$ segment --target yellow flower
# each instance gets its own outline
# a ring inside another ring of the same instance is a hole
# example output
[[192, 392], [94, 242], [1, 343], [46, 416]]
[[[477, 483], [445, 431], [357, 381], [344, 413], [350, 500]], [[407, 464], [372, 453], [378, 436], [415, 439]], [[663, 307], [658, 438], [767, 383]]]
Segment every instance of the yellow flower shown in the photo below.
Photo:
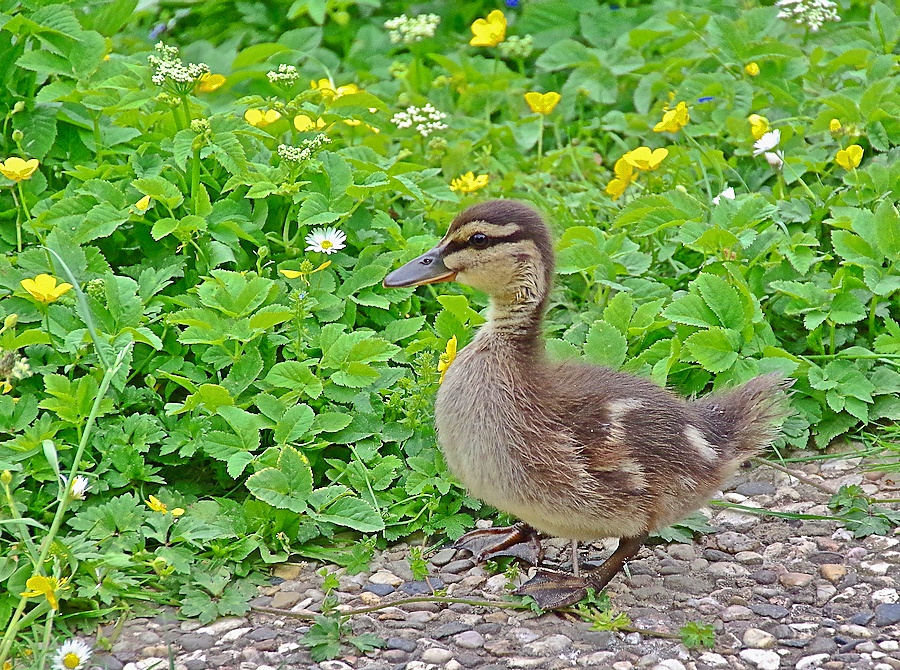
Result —
[[203, 93], [215, 91], [223, 85], [227, 79], [222, 74], [203, 73], [200, 77], [194, 91]]
[[507, 21], [505, 16], [501, 10], [494, 10], [487, 15], [487, 19], [480, 18], [474, 21], [471, 26], [471, 30], [473, 34], [469, 44], [473, 46], [491, 47], [496, 46], [504, 40], [507, 26]]
[[605, 190], [614, 200], [618, 199], [622, 195], [633, 180], [634, 176], [634, 168], [623, 156], [616, 161], [614, 168], [615, 178], [610, 181]]
[[59, 580], [54, 577], [48, 577], [41, 575], [32, 575], [26, 582], [26, 587], [31, 590], [19, 594], [24, 597], [37, 597], [44, 596], [50, 605], [55, 610], [59, 610], [58, 593], [68, 588], [64, 586], [67, 580], [66, 578]]
[[[329, 260], [322, 263], [319, 267], [307, 271], [302, 269], [302, 264], [301, 266], [301, 270], [294, 270], [282, 269], [278, 271], [289, 279], [301, 278], [308, 286], [310, 282], [307, 278], [310, 275], [325, 269], [331, 265], [332, 261]], [[310, 263], [307, 267], [311, 267]]]
[[537, 92], [527, 92], [524, 96], [527, 103], [532, 112], [545, 115], [550, 114], [559, 102], [561, 98], [560, 94], [555, 92], [550, 92], [542, 94]]
[[760, 69], [759, 65], [755, 62], [750, 62], [745, 66], [744, 70], [749, 76], [754, 77], [760, 74]]
[[440, 355], [438, 365], [438, 370], [441, 374], [440, 375], [439, 383], [443, 382], [445, 374], [447, 370], [455, 359], [457, 351], [457, 339], [455, 335], [448, 340], [445, 350], [445, 352]]
[[311, 80], [311, 88], [315, 90], [319, 90], [323, 97], [332, 98], [358, 93], [360, 89], [356, 84], [349, 84], [336, 87], [330, 79], [322, 78], [317, 82]]
[[31, 159], [27, 160], [17, 157], [10, 157], [4, 162], [0, 163], [0, 172], [3, 176], [12, 181], [17, 182], [30, 179], [36, 171], [39, 165], [38, 159]]
[[328, 124], [321, 118], [319, 118], [314, 122], [311, 117], [305, 115], [299, 115], [294, 118], [293, 123], [297, 131], [304, 132], [314, 129], [322, 129]]
[[682, 101], [678, 103], [676, 107], [665, 112], [662, 120], [653, 127], [654, 132], [677, 132], [687, 125], [690, 119], [686, 103]]
[[145, 195], [135, 203], [135, 209], [138, 213], [143, 214], [149, 209], [152, 204], [152, 199], [150, 195]]
[[855, 169], [860, 163], [863, 156], [863, 150], [861, 146], [857, 144], [853, 144], [844, 149], [839, 150], [836, 155], [835, 160], [839, 166], [847, 170]]
[[279, 120], [282, 116], [278, 111], [271, 109], [265, 111], [257, 109], [248, 109], [244, 115], [245, 120], [251, 125], [255, 127], [264, 127]]
[[471, 171], [451, 181], [451, 190], [458, 191], [464, 193], [471, 193], [485, 187], [489, 181], [489, 177], [486, 173], [476, 176]]
[[57, 284], [57, 280], [49, 274], [40, 274], [33, 278], [23, 279], [20, 283], [23, 289], [29, 293], [34, 298], [45, 305], [54, 302], [61, 296], [73, 288], [72, 284], [66, 283]]
[[642, 146], [625, 154], [622, 158], [631, 166], [643, 170], [648, 171], [657, 169], [663, 160], [668, 154], [668, 150], [664, 148], [660, 148], [653, 150], [646, 146]]
[[168, 513], [168, 509], [166, 505], [159, 500], [154, 496], [150, 495], [146, 503], [149, 508], [153, 511], [158, 512], [164, 514]]
[[837, 133], [841, 130], [842, 126], [841, 122], [836, 118], [832, 118], [829, 123], [829, 129], [831, 133]]
[[751, 126], [751, 133], [755, 141], [758, 140], [769, 131], [769, 122], [766, 117], [756, 114], [751, 114], [747, 119]]

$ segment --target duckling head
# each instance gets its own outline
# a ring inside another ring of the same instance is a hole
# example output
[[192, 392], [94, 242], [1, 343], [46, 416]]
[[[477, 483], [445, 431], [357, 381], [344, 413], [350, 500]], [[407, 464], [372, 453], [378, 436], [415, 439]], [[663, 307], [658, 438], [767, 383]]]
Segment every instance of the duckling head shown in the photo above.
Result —
[[528, 306], [538, 310], [543, 307], [552, 283], [554, 259], [552, 242], [546, 224], [535, 210], [521, 202], [506, 199], [489, 201], [469, 207], [453, 220], [446, 235], [437, 246], [391, 273], [383, 281], [384, 287], [409, 287], [448, 281], [456, 281], [488, 293], [497, 307]]

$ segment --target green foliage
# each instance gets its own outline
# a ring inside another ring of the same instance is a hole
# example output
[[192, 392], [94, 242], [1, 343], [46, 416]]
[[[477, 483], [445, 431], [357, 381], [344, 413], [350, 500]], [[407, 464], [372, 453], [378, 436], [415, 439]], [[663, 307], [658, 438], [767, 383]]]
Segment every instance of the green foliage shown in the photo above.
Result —
[[713, 625], [695, 621], [690, 621], [681, 628], [680, 633], [682, 642], [686, 648], [690, 649], [713, 648], [715, 644], [715, 629]]
[[301, 642], [309, 649], [312, 659], [316, 662], [336, 658], [342, 654], [342, 645], [347, 644], [353, 646], [360, 654], [385, 646], [385, 641], [373, 633], [352, 634], [347, 623], [347, 618], [341, 615], [337, 608], [337, 600], [332, 591], [340, 586], [337, 577], [324, 569], [319, 573], [324, 575], [323, 589], [327, 592], [322, 608], [322, 614], [315, 616], [314, 622], [303, 636]]
[[[129, 609], [139, 602], [182, 602], [186, 612], [205, 619], [241, 611], [262, 567], [299, 555], [362, 570], [375, 548], [410, 534], [458, 536], [471, 527], [481, 507], [451, 481], [435, 443], [432, 412], [439, 356], [452, 336], [464, 347], [484, 318], [485, 297], [460, 286], [385, 291], [379, 283], [389, 270], [434, 245], [458, 209], [485, 195], [532, 200], [553, 222], [561, 278], [548, 310], [548, 350], [555, 358], [576, 357], [639, 374], [692, 395], [776, 370], [796, 378], [787, 443], [819, 447], [862, 430], [892, 438], [884, 427], [900, 418], [900, 214], [900, 100], [895, 59], [900, 23], [890, 3], [857, 3], [816, 33], [779, 19], [775, 7], [699, 1], [687, 11], [663, 0], [614, 9], [604, 3], [538, 0], [507, 11], [510, 37], [532, 37], [533, 50], [470, 47], [468, 29], [477, 12], [463, 2], [443, 7], [437, 36], [412, 44], [392, 44], [383, 21], [410, 8], [376, 3], [274, 3], [216, 0], [180, 8], [124, 2], [27, 3], [0, 9], [0, 72], [6, 93], [0, 101], [0, 156], [40, 161], [29, 178], [0, 180], [0, 433], [0, 470], [10, 472], [0, 518], [0, 628], [7, 630], [20, 603], [29, 623], [44, 615], [47, 601], [19, 598], [30, 576], [68, 580], [57, 593], [67, 616]], [[893, 515], [849, 493], [834, 504], [859, 520], [858, 534], [885, 529]], [[612, 187], [618, 161], [640, 146], [669, 152], [654, 170], [632, 169], [620, 196]], [[749, 114], [763, 115], [780, 133], [776, 170], [753, 151]], [[447, 115], [429, 136], [392, 119], [399, 111], [430, 104]], [[559, 91], [561, 103], [547, 115], [528, 113], [524, 92]], [[317, 646], [328, 657], [345, 632], [323, 613]], [[684, 101], [691, 119], [677, 130], [653, 131], [665, 112]], [[490, 177], [475, 196], [450, 189], [452, 180], [470, 171]], [[88, 477], [85, 498], [69, 496], [58, 475]], [[34, 294], [21, 282], [51, 274], [55, 294]], [[335, 228], [328, 250], [306, 238], [323, 225]], [[159, 33], [182, 46], [180, 55], [154, 45]], [[852, 166], [836, 152], [858, 145], [861, 161]], [[669, 535], [682, 540], [700, 527], [689, 525]]]
[[860, 487], [856, 485], [843, 485], [832, 498], [828, 506], [843, 518], [848, 528], [853, 532], [855, 537], [864, 537], [874, 534], [888, 534], [892, 528], [900, 524], [900, 511], [894, 510], [875, 504], [865, 495]]

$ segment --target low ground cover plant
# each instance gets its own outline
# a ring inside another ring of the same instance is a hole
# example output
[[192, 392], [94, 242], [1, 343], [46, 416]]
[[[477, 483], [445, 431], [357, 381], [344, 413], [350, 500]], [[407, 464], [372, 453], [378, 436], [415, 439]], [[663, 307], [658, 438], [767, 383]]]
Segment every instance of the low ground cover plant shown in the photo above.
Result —
[[[138, 9], [134, 0], [18, 3], [0, 7], [0, 247], [0, 473], [0, 630], [0, 661], [31, 652], [39, 665], [54, 661], [51, 641], [89, 620], [104, 620], [144, 603], [173, 603], [204, 621], [244, 611], [265, 566], [299, 555], [362, 570], [376, 547], [413, 534], [457, 537], [482, 511], [447, 475], [434, 441], [431, 406], [441, 373], [483, 320], [484, 297], [462, 287], [382, 290], [388, 270], [430, 248], [462, 206], [490, 196], [527, 198], [548, 215], [556, 235], [560, 278], [549, 313], [549, 353], [623, 368], [691, 395], [776, 370], [795, 378], [794, 414], [780, 448], [821, 449], [848, 437], [895, 450], [900, 403], [900, 97], [897, 59], [900, 18], [890, 3], [876, 2], [680, 3], [663, 0], [631, 6], [584, 2], [431, 3], [215, 2]], [[863, 532], [882, 532], [898, 520], [851, 491], [836, 502]], [[62, 655], [74, 664], [87, 652], [74, 646]]]

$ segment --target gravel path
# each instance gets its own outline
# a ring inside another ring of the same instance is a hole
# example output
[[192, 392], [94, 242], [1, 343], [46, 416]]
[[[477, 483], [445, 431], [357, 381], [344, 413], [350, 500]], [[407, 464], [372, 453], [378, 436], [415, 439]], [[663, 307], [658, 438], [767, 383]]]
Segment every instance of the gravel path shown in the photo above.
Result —
[[[615, 608], [627, 614], [635, 627], [676, 634], [685, 622], [698, 620], [716, 627], [715, 648], [691, 651], [675, 640], [639, 634], [591, 630], [590, 625], [572, 616], [457, 604], [416, 603], [355, 616], [349, 624], [354, 633], [372, 632], [386, 640], [386, 647], [360, 656], [347, 646], [341, 659], [315, 664], [300, 641], [310, 622], [258, 610], [245, 617], [222, 619], [207, 626], [177, 619], [174, 611], [128, 621], [109, 653], [95, 656], [96, 662], [112, 670], [167, 669], [169, 648], [179, 670], [313, 668], [325, 670], [437, 670], [531, 668], [593, 668], [669, 670], [720, 669], [775, 670], [779, 668], [900, 670], [900, 534], [855, 539], [835, 522], [784, 520], [713, 508], [710, 523], [718, 529], [697, 543], [645, 547], [629, 565], [630, 576], [618, 575], [607, 588]], [[430, 592], [428, 583], [412, 581], [407, 546], [399, 545], [375, 557], [368, 573], [349, 576], [339, 570], [341, 606], [357, 609]], [[743, 473], [725, 495], [727, 501], [779, 511], [826, 514], [828, 495], [800, 480], [761, 466]], [[505, 592], [506, 576], [492, 575], [460, 553], [447, 548], [430, 556], [431, 586], [446, 588], [447, 597], [500, 600]], [[279, 566], [253, 605], [309, 614], [318, 611], [324, 595], [317, 565], [288, 564]], [[808, 478], [836, 490], [843, 484], [861, 484], [868, 495], [900, 498], [897, 476], [865, 471], [858, 458], [802, 467]], [[547, 545], [547, 560], [566, 562], [567, 544], [555, 541]], [[601, 544], [583, 549], [583, 556], [602, 558], [606, 552]]]

